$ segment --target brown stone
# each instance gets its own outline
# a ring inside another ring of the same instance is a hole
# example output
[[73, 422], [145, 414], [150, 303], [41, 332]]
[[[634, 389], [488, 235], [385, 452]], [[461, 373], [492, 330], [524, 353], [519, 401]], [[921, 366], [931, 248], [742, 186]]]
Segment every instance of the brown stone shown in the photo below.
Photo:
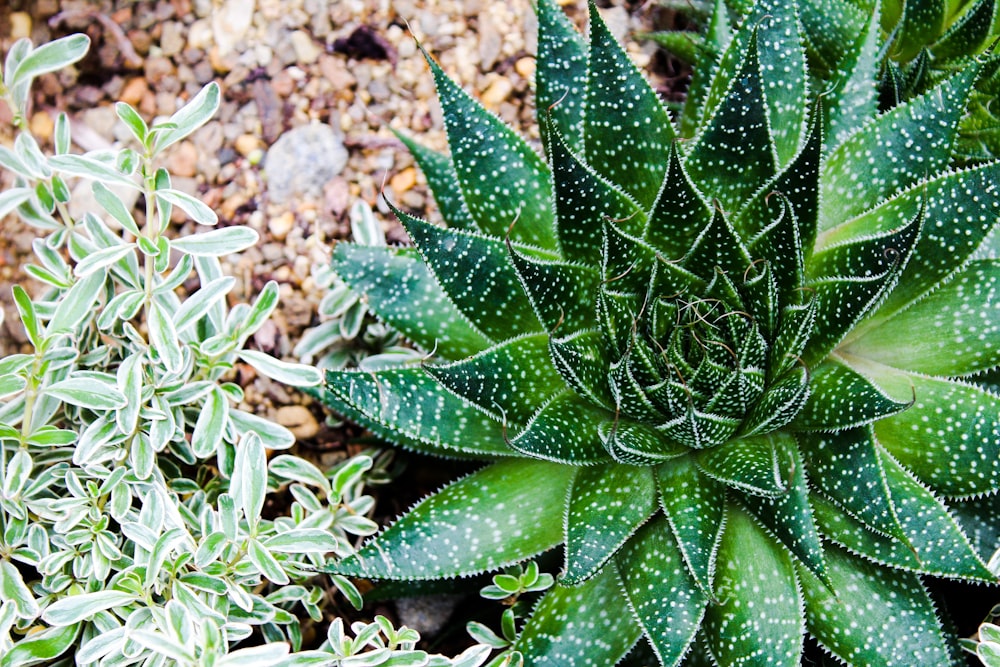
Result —
[[176, 146], [171, 152], [166, 162], [167, 169], [172, 175], [182, 177], [194, 177], [197, 173], [198, 150], [192, 142], [188, 141], [183, 141]]
[[417, 173], [415, 168], [409, 167], [394, 175], [390, 180], [390, 186], [395, 193], [400, 194], [410, 190], [417, 183]]
[[138, 106], [149, 90], [146, 80], [142, 77], [134, 77], [126, 83], [120, 92], [118, 97], [121, 101], [133, 106]]

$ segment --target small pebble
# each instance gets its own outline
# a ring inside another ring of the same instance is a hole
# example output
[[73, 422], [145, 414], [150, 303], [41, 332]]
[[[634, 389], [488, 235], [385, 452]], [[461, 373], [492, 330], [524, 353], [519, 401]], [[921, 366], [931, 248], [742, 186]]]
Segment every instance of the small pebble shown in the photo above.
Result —
[[13, 12], [9, 15], [10, 35], [9, 35], [12, 40], [31, 37], [32, 23], [31, 15], [28, 12]]
[[513, 91], [513, 85], [509, 79], [505, 77], [499, 77], [494, 79], [482, 94], [481, 99], [483, 105], [495, 111], [500, 104], [508, 99]]
[[290, 37], [295, 54], [296, 62], [303, 64], [311, 64], [316, 62], [322, 52], [322, 50], [308, 33], [301, 30], [292, 33]]
[[399, 194], [408, 191], [416, 184], [417, 178], [417, 172], [415, 168], [409, 167], [393, 176], [390, 180], [390, 186], [395, 193]]
[[118, 98], [121, 101], [131, 105], [134, 107], [139, 105], [149, 90], [146, 80], [142, 77], [134, 77], [127, 82], [119, 93]]
[[287, 211], [279, 216], [271, 219], [268, 223], [268, 229], [274, 239], [283, 241], [294, 226], [295, 222], [295, 216], [291, 211]]
[[32, 135], [41, 142], [48, 142], [52, 137], [54, 129], [54, 121], [49, 112], [43, 109], [34, 113], [30, 121], [30, 130]]
[[233, 146], [238, 153], [244, 157], [248, 157], [254, 152], [262, 149], [262, 143], [258, 136], [248, 134], [241, 134], [234, 142]]

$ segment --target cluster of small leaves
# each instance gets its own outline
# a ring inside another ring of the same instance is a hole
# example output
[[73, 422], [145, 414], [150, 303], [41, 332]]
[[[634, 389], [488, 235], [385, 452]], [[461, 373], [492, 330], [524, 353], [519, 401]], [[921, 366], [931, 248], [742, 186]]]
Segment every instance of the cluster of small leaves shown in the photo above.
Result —
[[[361, 296], [336, 275], [327, 262], [313, 266], [312, 275], [318, 288], [326, 290], [318, 308], [321, 324], [305, 331], [294, 350], [294, 354], [304, 363], [313, 363], [319, 369], [359, 368], [371, 370], [379, 367], [419, 360], [422, 355], [404, 344], [398, 332], [387, 324], [374, 320]], [[369, 205], [363, 201], [357, 201], [350, 210], [351, 238], [359, 246], [386, 247], [385, 234]]]
[[1000, 667], [1000, 627], [997, 623], [1000, 618], [1000, 605], [994, 607], [980, 626], [976, 635], [972, 638], [963, 639], [961, 642], [964, 649], [978, 657], [985, 667]]
[[[612, 35], [593, 2], [586, 41], [553, 0], [539, 0], [536, 87], [541, 154], [457, 85], [430, 56], [451, 154], [439, 154], [408, 141], [448, 226], [444, 228], [396, 211], [415, 247], [379, 248], [341, 242], [333, 250], [333, 268], [376, 314], [430, 355], [423, 365], [327, 372], [324, 400], [336, 411], [402, 446], [425, 453], [484, 460], [491, 463], [429, 496], [330, 572], [376, 579], [419, 580], [468, 577], [551, 553], [562, 557], [563, 569], [521, 626], [494, 639], [532, 665], [611, 665], [630, 658], [665, 665], [799, 665], [809, 637], [846, 664], [949, 665], [958, 650], [921, 577], [944, 577], [996, 585], [999, 573], [983, 559], [1000, 548], [995, 509], [1000, 487], [1000, 398], [993, 388], [1000, 361], [1000, 262], [997, 258], [1000, 161], [957, 170], [952, 165], [966, 107], [986, 64], [974, 60], [921, 95], [882, 110], [879, 89], [887, 40], [876, 8], [845, 43], [835, 77], [815, 62], [809, 29], [818, 3], [772, 0], [740, 3], [731, 19], [720, 0], [709, 33], [720, 49], [697, 68], [687, 100], [675, 121]], [[513, 579], [500, 578], [493, 593], [517, 588]]]
[[[373, 533], [372, 498], [362, 493], [365, 478], [378, 473], [370, 456], [358, 455], [326, 473], [298, 455], [268, 453], [289, 448], [296, 440], [288, 429], [242, 409], [244, 390], [232, 380], [240, 361], [273, 379], [296, 386], [316, 385], [321, 377], [313, 367], [281, 361], [243, 346], [277, 307], [277, 285], [269, 282], [250, 304], [227, 305], [236, 281], [223, 273], [219, 257], [251, 247], [259, 237], [252, 229], [232, 225], [175, 238], [168, 226], [175, 208], [206, 228], [216, 224], [216, 214], [198, 200], [172, 187], [169, 172], [154, 165], [165, 149], [193, 132], [216, 112], [220, 91], [211, 83], [170, 118], [148, 125], [129, 104], [117, 104], [116, 111], [139, 147], [74, 154], [66, 115], [55, 120], [55, 153], [47, 156], [26, 129], [31, 79], [72, 64], [85, 54], [89, 39], [78, 34], [35, 48], [26, 39], [15, 43], [4, 62], [2, 94], [19, 130], [12, 148], [0, 147], [0, 165], [14, 175], [15, 185], [0, 194], [0, 217], [15, 213], [39, 233], [33, 245], [36, 262], [24, 270], [41, 285], [34, 297], [21, 285], [12, 290], [30, 351], [0, 358], [0, 657], [2, 667], [37, 664], [120, 665], [451, 665], [411, 650], [417, 636], [379, 621], [348, 643], [334, 622], [328, 643], [318, 651], [301, 652], [301, 621], [323, 622], [326, 590], [314, 570], [331, 556], [350, 554], [353, 538]], [[75, 218], [69, 213], [74, 183], [90, 189], [99, 207]], [[287, 515], [263, 518], [265, 502], [279, 492], [292, 498]], [[333, 584], [357, 607], [361, 597], [347, 578], [334, 576]], [[132, 213], [130, 192], [145, 204], [144, 215]], [[477, 666], [472, 654], [454, 665]]]

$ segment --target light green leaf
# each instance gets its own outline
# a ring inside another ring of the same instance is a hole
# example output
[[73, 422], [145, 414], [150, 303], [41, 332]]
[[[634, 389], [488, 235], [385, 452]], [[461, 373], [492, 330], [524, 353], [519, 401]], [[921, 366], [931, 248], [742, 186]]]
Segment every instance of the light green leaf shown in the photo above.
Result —
[[196, 256], [219, 257], [240, 252], [256, 244], [259, 239], [259, 234], [253, 229], [243, 226], [231, 226], [182, 237], [171, 241], [171, 248], [180, 252]]
[[325, 530], [305, 528], [295, 528], [265, 539], [262, 543], [267, 550], [284, 553], [307, 553], [322, 554], [339, 550], [341, 544], [335, 536]]
[[265, 498], [267, 493], [267, 459], [261, 439], [254, 432], [243, 437], [237, 447], [236, 460], [234, 471], [234, 479], [240, 486], [239, 498], [245, 519], [250, 526], [252, 534], [256, 534], [257, 527], [260, 521]]
[[279, 585], [284, 585], [290, 582], [288, 575], [286, 574], [279, 563], [262, 544], [254, 538], [250, 538], [247, 542], [247, 553], [250, 560], [261, 573], [265, 577], [272, 582]]
[[232, 289], [236, 282], [235, 278], [228, 275], [206, 283], [197, 291], [186, 298], [174, 315], [174, 324], [178, 335], [196, 323], [213, 308], [216, 304], [221, 302]]
[[281, 383], [296, 387], [309, 387], [321, 384], [323, 379], [321, 374], [316, 368], [302, 364], [286, 362], [259, 351], [245, 349], [238, 352], [239, 358], [251, 365], [262, 374]]
[[95, 181], [92, 186], [92, 191], [97, 202], [127, 231], [137, 238], [142, 235], [133, 216], [119, 196], [100, 181]]
[[328, 567], [329, 571], [361, 577], [429, 579], [461, 576], [493, 570], [532, 557], [563, 542], [562, 526], [550, 519], [551, 508], [563, 506], [574, 468], [542, 461], [520, 460], [499, 462], [460, 480], [424, 500], [380, 535], [377, 541], [368, 543], [355, 555]]
[[[185, 138], [211, 119], [218, 108], [221, 94], [219, 84], [212, 82], [201, 89], [197, 95], [165, 121], [172, 126], [157, 132], [152, 152], [154, 156], [158, 154], [171, 145]], [[154, 124], [153, 131], [158, 128]]]
[[80, 623], [69, 623], [35, 633], [20, 641], [0, 658], [0, 667], [26, 667], [41, 663], [48, 663], [62, 654], [75, 643], [80, 631]]
[[68, 596], [55, 601], [46, 608], [41, 617], [43, 621], [56, 626], [69, 626], [89, 618], [102, 611], [130, 604], [138, 599], [133, 593], [109, 589], [94, 592]]
[[215, 453], [223, 439], [229, 415], [229, 406], [228, 401], [220, 388], [214, 386], [206, 398], [198, 417], [191, 438], [191, 447], [197, 457], [206, 458]]
[[74, 268], [74, 275], [80, 278], [88, 277], [99, 270], [110, 266], [131, 253], [135, 253], [135, 244], [122, 244], [98, 250], [87, 255], [80, 260]]
[[113, 184], [136, 189], [140, 186], [129, 177], [122, 173], [114, 167], [94, 158], [83, 155], [65, 154], [48, 157], [48, 162], [51, 167], [59, 172], [103, 182], [107, 185]]
[[734, 505], [730, 505], [719, 554], [716, 590], [721, 603], [708, 606], [703, 627], [708, 647], [716, 663], [722, 667], [755, 665], [765, 655], [769, 665], [795, 667], [799, 665], [803, 642], [803, 605], [793, 561], [786, 551], [756, 525], [745, 512]]
[[210, 207], [200, 200], [184, 192], [174, 189], [157, 189], [154, 194], [159, 200], [168, 202], [188, 214], [196, 223], [210, 226], [218, 223], [218, 216]]
[[180, 369], [184, 359], [182, 349], [170, 315], [164, 311], [162, 305], [155, 300], [150, 303], [148, 318], [148, 325], [151, 348], [159, 357], [164, 366], [170, 371], [176, 371]]
[[39, 75], [59, 70], [80, 60], [88, 52], [90, 45], [90, 39], [86, 34], [78, 33], [54, 40], [31, 50], [18, 64], [10, 79], [4, 82], [11, 88], [30, 81]]
[[70, 404], [94, 410], [118, 410], [125, 406], [127, 399], [118, 389], [109, 383], [98, 381], [92, 378], [73, 377], [53, 383], [43, 390], [44, 394]]

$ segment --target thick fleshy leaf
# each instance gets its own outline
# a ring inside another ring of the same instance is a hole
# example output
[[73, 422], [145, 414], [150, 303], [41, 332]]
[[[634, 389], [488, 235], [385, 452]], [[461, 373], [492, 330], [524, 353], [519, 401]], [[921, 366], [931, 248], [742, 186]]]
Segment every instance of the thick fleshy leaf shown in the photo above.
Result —
[[595, 265], [601, 260], [602, 239], [605, 227], [609, 221], [615, 221], [624, 228], [638, 232], [645, 227], [646, 215], [630, 196], [595, 172], [570, 151], [559, 134], [553, 134], [550, 140], [550, 149], [554, 182], [554, 196], [560, 245], [566, 260]]
[[594, 308], [592, 301], [596, 295], [600, 277], [595, 267], [558, 261], [547, 261], [535, 259], [522, 254], [510, 245], [510, 257], [540, 321], [549, 333], [565, 336], [580, 330], [592, 327], [594, 323]]
[[[868, 209], [898, 191], [941, 169], [947, 164], [957, 125], [965, 107], [965, 102], [979, 67], [970, 65], [931, 91], [882, 115], [846, 140], [830, 153], [825, 164], [821, 196], [819, 229], [823, 231]], [[910, 143], [920, 141], [920, 151], [913, 150]]]
[[723, 212], [717, 209], [711, 222], [699, 235], [682, 261], [684, 268], [698, 275], [707, 282], [712, 281], [717, 269], [735, 276], [743, 275], [751, 263], [751, 255]]
[[687, 450], [686, 446], [660, 431], [642, 422], [627, 420], [620, 417], [602, 424], [600, 430], [605, 446], [616, 461], [634, 465], [651, 465], [683, 455]]
[[649, 216], [649, 221], [644, 238], [668, 261], [680, 260], [689, 250], [698, 236], [712, 221], [713, 211], [703, 200], [701, 194], [694, 188], [681, 160], [681, 153], [675, 145], [670, 144], [666, 159], [668, 163], [663, 186]]
[[564, 667], [569, 664], [578, 667], [604, 667], [617, 664], [641, 637], [642, 630], [630, 610], [613, 567], [609, 566], [579, 586], [570, 587], [558, 584], [546, 593], [534, 610], [513, 647], [530, 658], [532, 667]]
[[[877, 83], [880, 55], [879, 51], [881, 39], [879, 2], [869, 14], [848, 0], [813, 0], [799, 4], [807, 34], [815, 37], [833, 44], [840, 53], [844, 43], [853, 42], [843, 55], [837, 70], [848, 73], [835, 82], [833, 93], [824, 96], [831, 140], [828, 148], [835, 148], [875, 115], [878, 108]], [[837, 16], [839, 20], [829, 21], [830, 16]]]
[[744, 505], [764, 528], [786, 547], [797, 560], [823, 581], [829, 585], [820, 536], [813, 518], [802, 457], [797, 451], [793, 450], [792, 454], [795, 460], [795, 468], [788, 493], [774, 498], [746, 495], [741, 498]]
[[906, 409], [911, 403], [896, 400], [871, 380], [837, 359], [829, 357], [811, 371], [810, 386], [811, 392], [805, 404], [795, 417], [792, 424], [796, 429], [825, 431], [846, 429], [866, 424]]
[[733, 440], [722, 445], [697, 452], [695, 460], [703, 473], [719, 481], [751, 494], [772, 497], [788, 493], [796, 465], [790, 452], [796, 447], [792, 436], [782, 433], [774, 433], [765, 435]]
[[428, 57], [443, 112], [453, 164], [465, 203], [480, 230], [499, 238], [509, 233], [512, 239], [551, 250], [557, 249], [550, 197], [550, 171], [543, 161], [524, 140], [447, 76], [437, 63]]
[[521, 286], [516, 272], [510, 263], [506, 245], [503, 241], [472, 232], [440, 228], [397, 210], [397, 214], [443, 289], [455, 305], [476, 327], [495, 340], [503, 340], [522, 333], [542, 329]]
[[989, 232], [996, 227], [1000, 204], [1000, 163], [991, 163], [964, 171], [947, 173], [917, 185], [875, 208], [823, 235], [821, 243], [825, 245], [903, 226], [924, 210], [924, 228], [898, 283], [880, 307], [875, 318], [876, 322], [903, 308], [939, 285], [950, 275], [959, 270], [980, 246]]
[[443, 218], [451, 229], [479, 229], [463, 199], [460, 190], [455, 187], [458, 178], [450, 156], [442, 154], [425, 147], [402, 133], [395, 132], [396, 136], [406, 145], [427, 181], [435, 202]]
[[875, 432], [880, 443], [923, 482], [939, 493], [957, 497], [996, 493], [1000, 488], [1000, 398], [980, 387], [951, 380], [909, 375], [915, 397], [913, 405], [903, 412], [875, 423]]
[[709, 650], [719, 667], [761, 665], [762, 656], [768, 665], [795, 667], [799, 665], [803, 641], [804, 620], [802, 607], [803, 603], [792, 558], [742, 510], [730, 504], [720, 549], [716, 588], [721, 603], [708, 606], [703, 627]]
[[366, 296], [369, 307], [374, 313], [427, 351], [434, 351], [445, 358], [457, 359], [488, 348], [492, 342], [487, 336], [476, 329], [461, 313], [442, 290], [429, 269], [414, 250], [338, 243], [333, 250], [333, 270], [355, 291]]
[[725, 485], [699, 472], [690, 457], [683, 457], [668, 462], [656, 468], [659, 501], [688, 568], [698, 586], [709, 596], [713, 596], [713, 581], [717, 552], [724, 525], [726, 501], [726, 489]]
[[614, 464], [579, 468], [571, 487], [565, 518], [566, 538], [565, 542], [566, 566], [561, 580], [572, 585], [587, 579], [604, 566], [629, 538], [656, 510], [656, 489], [651, 469]]
[[719, 200], [724, 210], [736, 211], [748, 197], [776, 173], [773, 145], [768, 125], [766, 104], [761, 77], [757, 38], [755, 34], [751, 39], [738, 74], [733, 79], [727, 95], [691, 150], [686, 165], [692, 180], [708, 195]]
[[584, 330], [562, 338], [550, 338], [550, 352], [553, 363], [568, 384], [579, 394], [593, 403], [607, 409], [613, 409], [613, 401], [608, 384], [607, 372], [610, 363], [601, 332], [594, 330]]
[[554, 0], [540, 0], [537, 4], [538, 28], [538, 54], [536, 60], [536, 105], [539, 110], [538, 120], [547, 147], [553, 128], [573, 151], [582, 154], [584, 146], [584, 105], [586, 93], [588, 48], [581, 35]]
[[972, 6], [967, 8], [964, 12], [932, 46], [932, 51], [935, 59], [946, 59], [976, 54], [985, 46], [985, 42], [989, 38], [996, 10], [996, 0], [976, 0]]
[[506, 341], [469, 358], [446, 365], [427, 365], [424, 370], [449, 390], [480, 408], [500, 423], [509, 420], [513, 424], [524, 424], [553, 396], [566, 390], [566, 384], [551, 363], [548, 353], [548, 336], [544, 334], [528, 334]]
[[896, 517], [882, 462], [870, 426], [823, 434], [802, 434], [798, 438], [809, 472], [809, 479], [844, 511], [871, 529], [904, 541], [906, 537]]
[[587, 162], [599, 173], [611, 181], [620, 185], [637, 200], [642, 209], [649, 211], [658, 194], [666, 166], [662, 161], [639, 158], [651, 155], [665, 155], [675, 136], [671, 121], [658, 96], [608, 30], [595, 5], [590, 4], [590, 49], [588, 65], [587, 112], [584, 119], [586, 156]]
[[563, 506], [575, 468], [541, 461], [517, 460], [499, 462], [461, 479], [422, 501], [354, 555], [329, 566], [329, 571], [347, 575], [375, 578], [434, 579], [469, 575], [493, 570], [530, 558], [563, 542], [562, 525], [549, 519], [551, 508]]
[[[951, 663], [934, 606], [916, 575], [882, 567], [835, 547], [829, 547], [825, 553], [832, 590], [803, 568], [799, 572], [806, 604], [806, 624], [810, 633], [825, 648], [847, 664], [856, 665], [945, 665]], [[878, 634], [878, 641], [873, 641], [872, 628], [892, 629]]]
[[817, 300], [817, 327], [807, 344], [803, 357], [807, 364], [815, 363], [840, 342], [847, 333], [896, 285], [903, 267], [909, 259], [921, 230], [923, 216], [921, 212], [905, 226], [892, 232], [831, 247], [815, 255], [807, 266], [808, 284], [815, 292]]
[[790, 423], [799, 412], [807, 400], [810, 392], [809, 373], [805, 368], [800, 366], [789, 371], [780, 379], [770, 384], [747, 415], [740, 430], [745, 437], [774, 431]]
[[514, 454], [504, 443], [503, 426], [477, 408], [447, 391], [420, 368], [394, 368], [374, 372], [350, 371], [327, 371], [326, 390], [320, 397], [329, 407], [373, 430], [377, 434], [393, 442], [445, 455], [489, 458]]
[[851, 342], [844, 352], [897, 368], [938, 376], [953, 376], [973, 374], [1000, 365], [1000, 260], [981, 260], [968, 265], [941, 287], [904, 310], [868, 329], [862, 337]]
[[613, 413], [595, 406], [568, 389], [547, 402], [529, 422], [526, 427], [509, 442], [510, 447], [531, 457], [579, 465], [610, 461], [610, 457], [602, 442], [599, 427], [614, 417]]
[[[672, 539], [667, 521], [661, 516], [657, 516], [640, 530], [617, 555], [615, 560], [627, 598], [661, 665], [677, 665], [688, 650], [705, 612], [707, 598], [694, 581]], [[669, 595], [663, 595], [661, 591], [669, 591]]]

